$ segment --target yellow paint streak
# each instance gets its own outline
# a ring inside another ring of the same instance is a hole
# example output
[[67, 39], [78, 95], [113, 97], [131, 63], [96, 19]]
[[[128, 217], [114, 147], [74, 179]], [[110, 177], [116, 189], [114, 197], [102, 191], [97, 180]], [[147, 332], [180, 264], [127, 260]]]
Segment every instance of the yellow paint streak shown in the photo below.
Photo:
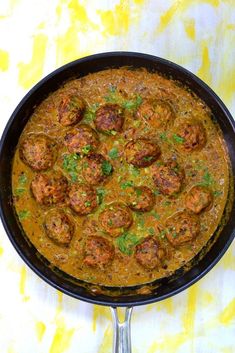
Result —
[[22, 266], [20, 274], [19, 290], [19, 291], [21, 295], [24, 295], [25, 293], [26, 276], [26, 267], [24, 266]]
[[226, 29], [231, 30], [235, 30], [235, 24], [227, 24], [226, 27]]
[[99, 348], [97, 353], [106, 353], [111, 352], [112, 346], [112, 335], [113, 337], [112, 331], [112, 327], [109, 325], [105, 331], [104, 334], [102, 342]]
[[4, 250], [1, 246], [0, 249], [0, 256], [3, 254]]
[[93, 320], [92, 324], [93, 328], [93, 331], [96, 331], [97, 323], [98, 320], [102, 321], [107, 320], [111, 320], [111, 313], [109, 308], [100, 306], [94, 305], [93, 314]]
[[234, 347], [224, 347], [226, 348], [222, 348], [221, 353], [234, 353]]
[[[220, 266], [221, 264], [224, 269], [228, 269], [235, 270], [235, 256], [233, 255], [233, 251], [231, 247], [230, 247], [219, 263]], [[235, 84], [234, 86], [234, 92], [235, 90]]]
[[[57, 64], [60, 65], [90, 54], [92, 53], [92, 49], [85, 50], [81, 51], [80, 45], [79, 34], [82, 31], [86, 31], [89, 29], [95, 30], [97, 26], [90, 21], [87, 14], [85, 7], [80, 4], [79, 1], [73, 0], [69, 2], [68, 7], [70, 18], [70, 25], [63, 35], [58, 36], [56, 39], [56, 50]], [[58, 4], [56, 11], [59, 21], [63, 12], [62, 4]]]
[[36, 321], [35, 328], [37, 337], [39, 341], [41, 341], [45, 333], [46, 327], [44, 323], [40, 321], [38, 321], [37, 323]]
[[202, 304], [202, 305], [206, 306], [214, 301], [215, 298], [214, 297], [210, 292], [203, 292], [201, 296]]
[[225, 325], [229, 325], [234, 319], [235, 321], [235, 299], [233, 299], [225, 308], [219, 316], [219, 320], [221, 324]]
[[138, 5], [140, 5], [144, 4], [145, 0], [134, 0], [134, 3]]
[[42, 34], [39, 34], [34, 37], [32, 52], [32, 57], [29, 63], [22, 63], [22, 62], [18, 64], [19, 72], [19, 83], [22, 87], [27, 89], [35, 83], [42, 77], [43, 73], [43, 69], [46, 52], [46, 48], [48, 39], [46, 35]]
[[115, 6], [114, 10], [97, 10], [97, 13], [100, 15], [102, 23], [104, 27], [104, 32], [102, 32], [106, 35], [112, 35], [114, 36], [124, 34], [128, 31], [130, 23], [130, 9], [129, 2], [125, 0], [120, 0], [120, 3]]
[[63, 299], [63, 293], [58, 290], [57, 291], [58, 305], [57, 304], [56, 311], [56, 316], [57, 316], [61, 313], [62, 309]]
[[147, 306], [147, 311], [151, 311], [154, 307], [157, 311], [161, 311], [164, 310], [169, 314], [173, 314], [174, 310], [173, 299], [171, 298], [169, 298], [161, 302]]
[[9, 67], [9, 53], [6, 51], [0, 49], [0, 70], [3, 71], [7, 71]]
[[198, 285], [194, 285], [190, 287], [188, 291], [188, 297], [186, 306], [186, 310], [184, 314], [182, 319], [184, 331], [187, 337], [190, 338], [190, 337], [193, 338], [194, 336], [194, 327], [196, 311], [197, 296], [199, 292], [198, 287]]
[[74, 333], [75, 329], [67, 329], [65, 323], [62, 321], [60, 321], [57, 325], [57, 326], [52, 342], [49, 352], [50, 353], [62, 353], [66, 352], [69, 347], [71, 343], [72, 337]]
[[195, 23], [194, 19], [189, 20], [185, 21], [184, 26], [185, 26], [185, 30], [188, 36], [191, 40], [195, 40]]
[[197, 73], [197, 75], [207, 83], [210, 84], [212, 79], [212, 77], [210, 69], [211, 68], [211, 64], [208, 47], [205, 45], [203, 45], [202, 50], [202, 60], [201, 65]]
[[170, 8], [160, 17], [160, 23], [158, 27], [157, 32], [160, 33], [164, 31], [169, 24], [179, 12], [180, 15], [191, 6], [194, 4], [198, 4], [202, 3], [204, 4], [208, 4], [214, 7], [218, 7], [220, 2], [218, 1], [220, 0], [190, 0], [192, 1], [186, 0], [174, 0], [172, 6], [168, 7]]

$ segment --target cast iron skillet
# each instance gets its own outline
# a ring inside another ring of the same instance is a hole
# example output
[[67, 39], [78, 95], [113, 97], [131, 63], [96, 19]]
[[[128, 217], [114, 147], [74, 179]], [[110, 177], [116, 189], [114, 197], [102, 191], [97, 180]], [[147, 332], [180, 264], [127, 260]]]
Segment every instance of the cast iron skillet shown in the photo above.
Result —
[[[19, 104], [13, 113], [3, 133], [0, 145], [0, 211], [3, 224], [10, 240], [18, 253], [32, 270], [49, 284], [63, 292], [78, 299], [91, 303], [111, 306], [115, 324], [115, 335], [114, 352], [130, 352], [130, 337], [128, 332], [132, 306], [147, 304], [159, 301], [174, 295], [187, 288], [204, 276], [221, 258], [233, 240], [235, 233], [235, 203], [232, 199], [231, 212], [226, 224], [218, 237], [214, 236], [214, 242], [208, 251], [203, 250], [204, 256], [197, 256], [194, 260], [190, 269], [182, 269], [172, 276], [152, 283], [145, 292], [143, 286], [116, 288], [100, 287], [74, 279], [60, 270], [53, 268], [45, 258], [39, 254], [35, 248], [27, 239], [16, 217], [12, 204], [11, 175], [11, 162], [20, 135], [35, 107], [51, 92], [60, 87], [63, 82], [69, 79], [83, 76], [89, 73], [113, 67], [128, 66], [135, 68], [144, 67], [151, 71], [156, 71], [180, 82], [198, 95], [211, 108], [213, 116], [221, 127], [228, 149], [232, 166], [232, 175], [235, 175], [235, 123], [226, 107], [215, 93], [203, 82], [193, 74], [181, 67], [169, 61], [154, 56], [131, 52], [110, 52], [89, 56], [72, 62], [56, 70], [43, 79], [29, 91]], [[120, 324], [115, 309], [119, 306], [127, 307], [125, 323]]]

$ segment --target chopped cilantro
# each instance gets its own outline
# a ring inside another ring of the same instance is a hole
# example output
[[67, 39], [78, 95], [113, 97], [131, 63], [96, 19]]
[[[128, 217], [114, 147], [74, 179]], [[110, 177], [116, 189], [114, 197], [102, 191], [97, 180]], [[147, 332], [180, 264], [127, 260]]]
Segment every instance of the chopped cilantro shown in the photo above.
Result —
[[105, 190], [101, 188], [99, 189], [97, 189], [97, 196], [98, 202], [100, 205], [103, 201], [104, 195], [105, 197]]
[[156, 189], [154, 191], [154, 195], [156, 196], [160, 195], [160, 191]]
[[18, 181], [21, 186], [25, 185], [27, 181], [27, 176], [23, 173], [19, 175]]
[[163, 202], [163, 206], [168, 206], [172, 203], [171, 202], [167, 200]]
[[155, 231], [153, 227], [149, 227], [151, 228], [148, 228], [148, 232], [152, 237], [155, 233]]
[[173, 140], [178, 143], [181, 144], [185, 142], [185, 139], [180, 136], [176, 134], [173, 134]]
[[77, 179], [77, 163], [80, 158], [76, 153], [71, 153], [73, 154], [68, 154], [64, 155], [63, 161], [63, 165], [62, 166], [65, 171], [69, 174], [73, 182], [75, 182]]
[[133, 252], [134, 247], [138, 244], [140, 240], [135, 234], [126, 232], [116, 239], [117, 245], [120, 251], [125, 254], [127, 255], [131, 255]]
[[143, 228], [145, 224], [145, 221], [143, 217], [139, 217], [138, 222], [138, 226], [142, 228]]
[[144, 159], [142, 160], [149, 162], [150, 160], [151, 162], [154, 157], [152, 156], [146, 156], [142, 158]]
[[18, 212], [18, 216], [20, 220], [23, 220], [29, 217], [30, 215], [30, 211], [26, 210], [23, 210]]
[[133, 181], [125, 181], [127, 182], [123, 182], [121, 185], [121, 188], [124, 190], [129, 187], [132, 187], [133, 185]]
[[159, 133], [161, 134], [159, 135], [161, 140], [166, 141], [167, 141], [167, 135], [164, 131], [163, 133]]
[[122, 104], [123, 108], [129, 110], [133, 110], [131, 109], [137, 110], [140, 105], [141, 105], [142, 101], [142, 97], [139, 95], [138, 94], [134, 100], [130, 100], [126, 101]]
[[136, 188], [135, 190], [137, 197], [140, 197], [142, 194], [142, 189], [140, 188]]
[[139, 176], [140, 172], [138, 168], [131, 165], [130, 166], [130, 170], [134, 177], [135, 175], [135, 177]]
[[222, 195], [224, 193], [221, 191], [214, 191], [213, 194], [215, 197]]
[[87, 154], [92, 150], [92, 146], [91, 145], [87, 145], [82, 148], [82, 152], [85, 154]]
[[159, 233], [159, 237], [162, 239], [164, 239], [167, 232], [167, 230], [163, 230]]
[[83, 121], [89, 123], [90, 123], [94, 120], [96, 111], [98, 109], [99, 105], [99, 103], [94, 103], [96, 104], [93, 104], [85, 111]]
[[20, 188], [16, 188], [15, 193], [15, 195], [19, 196], [23, 194], [25, 191], [25, 190], [26, 189], [22, 188], [18, 187]]
[[107, 176], [111, 174], [113, 170], [112, 164], [109, 161], [105, 160], [104, 160], [102, 164], [102, 170], [103, 174]]
[[114, 147], [109, 151], [108, 156], [112, 159], [117, 159], [119, 155], [118, 149], [115, 147]]
[[156, 211], [152, 210], [154, 211], [151, 211], [150, 215], [151, 213], [151, 217], [152, 216], [157, 220], [161, 219], [160, 218], [160, 216]]
[[207, 171], [206, 171], [202, 178], [202, 182], [201, 182], [197, 185], [208, 187], [214, 184], [214, 180], [210, 173]]
[[90, 207], [91, 206], [91, 202], [89, 201], [85, 201], [84, 205], [85, 203], [85, 207]]

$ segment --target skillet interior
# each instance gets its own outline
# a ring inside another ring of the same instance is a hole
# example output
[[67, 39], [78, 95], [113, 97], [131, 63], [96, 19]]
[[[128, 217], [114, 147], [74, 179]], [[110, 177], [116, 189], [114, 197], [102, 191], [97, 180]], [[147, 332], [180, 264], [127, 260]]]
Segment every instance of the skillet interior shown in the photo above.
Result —
[[[234, 199], [228, 207], [233, 207], [227, 223], [209, 251], [203, 249], [204, 258], [201, 253], [194, 259], [190, 270], [180, 269], [174, 276], [152, 283], [150, 289], [142, 286], [116, 289], [110, 288], [99, 288], [84, 282], [76, 280], [57, 269], [53, 269], [45, 258], [43, 258], [29, 242], [20, 227], [12, 205], [11, 194], [11, 161], [20, 135], [33, 110], [50, 92], [55, 90], [65, 81], [71, 78], [80, 77], [89, 73], [112, 67], [128, 66], [139, 67], [146, 67], [149, 71], [153, 70], [179, 81], [186, 85], [200, 97], [210, 108], [215, 118], [222, 129], [232, 164], [232, 175], [235, 175], [235, 154], [234, 123], [231, 116], [219, 98], [200, 80], [184, 69], [168, 61], [148, 55], [133, 53], [117, 52], [100, 54], [81, 59], [64, 66], [51, 74], [37, 84], [26, 96], [15, 110], [3, 134], [0, 149], [0, 167], [2, 172], [0, 176], [1, 210], [1, 214], [5, 228], [10, 239], [17, 251], [27, 264], [42, 278], [50, 284], [71, 296], [94, 303], [106, 305], [117, 305], [121, 306], [145, 304], [161, 300], [175, 294], [191, 285], [211, 269], [224, 253], [232, 241], [234, 236], [235, 217], [233, 217], [235, 210]], [[145, 292], [149, 294], [140, 294]]]

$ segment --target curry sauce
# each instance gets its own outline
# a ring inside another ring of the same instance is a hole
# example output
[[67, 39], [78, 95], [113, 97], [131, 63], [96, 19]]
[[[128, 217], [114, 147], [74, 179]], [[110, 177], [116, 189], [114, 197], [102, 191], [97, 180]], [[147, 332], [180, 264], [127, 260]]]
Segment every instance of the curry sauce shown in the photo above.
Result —
[[[74, 277], [88, 282], [111, 286], [127, 286], [151, 282], [156, 279], [169, 276], [196, 256], [213, 235], [221, 220], [228, 196], [229, 184], [229, 160], [222, 134], [206, 104], [186, 88], [175, 81], [143, 69], [120, 68], [101, 71], [68, 82], [52, 93], [36, 108], [25, 127], [15, 152], [12, 170], [12, 185], [15, 209], [24, 232], [40, 253], [54, 265]], [[39, 159], [48, 152], [49, 159]], [[54, 194], [49, 198], [46, 192]]]

